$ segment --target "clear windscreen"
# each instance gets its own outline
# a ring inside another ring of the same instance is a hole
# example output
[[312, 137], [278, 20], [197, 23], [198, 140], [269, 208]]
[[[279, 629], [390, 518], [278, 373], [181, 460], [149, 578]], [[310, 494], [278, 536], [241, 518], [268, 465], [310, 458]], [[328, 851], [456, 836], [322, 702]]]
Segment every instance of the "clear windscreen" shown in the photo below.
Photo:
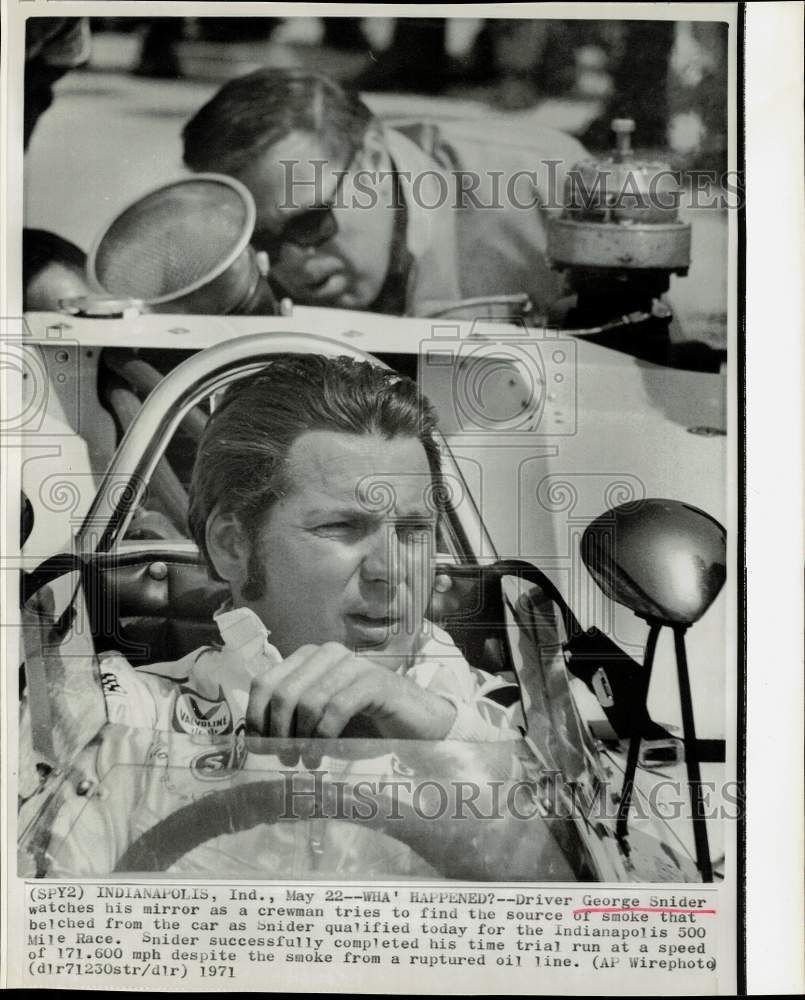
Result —
[[107, 722], [107, 716], [91, 625], [80, 572], [74, 569], [38, 589], [23, 606], [21, 650], [25, 680], [22, 702], [21, 766], [23, 779], [33, 771], [41, 775], [43, 768], [65, 768]]
[[472, 743], [389, 740], [275, 740], [157, 732], [109, 725], [79, 757], [20, 847], [20, 869], [29, 876], [74, 877], [130, 873], [165, 873], [211, 878], [256, 878], [453, 879], [495, 881], [576, 879], [585, 865], [584, 851], [571, 822], [555, 814], [540, 796], [540, 765], [524, 742]]

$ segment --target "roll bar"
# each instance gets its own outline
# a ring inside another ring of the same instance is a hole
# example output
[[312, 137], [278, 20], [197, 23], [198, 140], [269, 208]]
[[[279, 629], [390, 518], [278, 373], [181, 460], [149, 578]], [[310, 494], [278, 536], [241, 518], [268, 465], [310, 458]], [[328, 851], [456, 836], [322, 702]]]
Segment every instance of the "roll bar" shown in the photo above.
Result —
[[[122, 534], [172, 436], [185, 417], [202, 401], [232, 383], [261, 369], [278, 353], [320, 354], [329, 357], [345, 356], [383, 368], [388, 367], [372, 355], [337, 340], [311, 334], [281, 333], [255, 334], [234, 339], [203, 350], [187, 359], [161, 380], [145, 400], [141, 409], [127, 430], [101, 482], [94, 499], [76, 535], [76, 555], [85, 556], [109, 550]], [[479, 554], [495, 558], [496, 552], [457, 464], [441, 436], [436, 434], [443, 458], [443, 471], [454, 477], [462, 486], [464, 497], [459, 507], [451, 507], [446, 511], [465, 555], [474, 561]]]

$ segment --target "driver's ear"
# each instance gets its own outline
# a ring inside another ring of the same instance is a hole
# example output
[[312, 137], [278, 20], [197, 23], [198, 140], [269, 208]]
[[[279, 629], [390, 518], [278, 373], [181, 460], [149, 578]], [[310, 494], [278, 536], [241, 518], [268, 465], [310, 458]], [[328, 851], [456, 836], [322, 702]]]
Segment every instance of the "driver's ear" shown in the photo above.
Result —
[[236, 515], [222, 512], [216, 507], [208, 518], [205, 533], [205, 540], [210, 559], [218, 575], [233, 586], [239, 587], [247, 578], [250, 546], [239, 520]]

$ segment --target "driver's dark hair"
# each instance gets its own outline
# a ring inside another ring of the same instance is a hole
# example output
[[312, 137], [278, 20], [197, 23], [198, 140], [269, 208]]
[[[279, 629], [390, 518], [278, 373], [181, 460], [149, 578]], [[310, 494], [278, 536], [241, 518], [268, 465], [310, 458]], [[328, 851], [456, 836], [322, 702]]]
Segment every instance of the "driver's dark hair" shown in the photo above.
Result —
[[235, 174], [266, 150], [293, 132], [304, 132], [317, 136], [330, 153], [359, 148], [369, 126], [374, 120], [372, 113], [358, 96], [324, 74], [296, 68], [262, 69], [226, 83], [190, 120], [183, 129], [184, 162], [192, 171], [214, 171]]
[[[219, 400], [203, 432], [192, 475], [188, 520], [190, 531], [214, 579], [221, 579], [212, 563], [206, 544], [206, 523], [214, 510], [236, 516], [247, 537], [254, 540], [268, 508], [292, 488], [285, 463], [291, 446], [304, 432], [317, 430], [338, 431], [350, 434], [378, 434], [389, 440], [400, 437], [418, 438], [426, 452], [434, 486], [440, 482], [439, 448], [433, 434], [437, 421], [433, 408], [411, 379], [367, 362], [317, 355], [279, 354], [261, 371], [234, 382]], [[257, 547], [253, 545], [243, 596], [250, 601], [261, 597], [263, 575]], [[433, 502], [438, 503], [439, 490], [432, 490]]]

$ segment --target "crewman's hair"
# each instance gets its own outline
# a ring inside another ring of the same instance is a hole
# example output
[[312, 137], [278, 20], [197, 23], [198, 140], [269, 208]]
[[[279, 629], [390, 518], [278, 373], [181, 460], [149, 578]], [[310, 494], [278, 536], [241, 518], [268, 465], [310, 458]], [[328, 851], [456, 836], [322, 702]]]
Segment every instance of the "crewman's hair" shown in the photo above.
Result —
[[183, 134], [185, 164], [193, 171], [213, 171], [235, 174], [266, 150], [295, 131], [317, 136], [330, 153], [359, 148], [367, 130], [374, 119], [371, 112], [358, 96], [324, 74], [294, 68], [290, 69], [262, 69], [229, 82], [185, 124]]

